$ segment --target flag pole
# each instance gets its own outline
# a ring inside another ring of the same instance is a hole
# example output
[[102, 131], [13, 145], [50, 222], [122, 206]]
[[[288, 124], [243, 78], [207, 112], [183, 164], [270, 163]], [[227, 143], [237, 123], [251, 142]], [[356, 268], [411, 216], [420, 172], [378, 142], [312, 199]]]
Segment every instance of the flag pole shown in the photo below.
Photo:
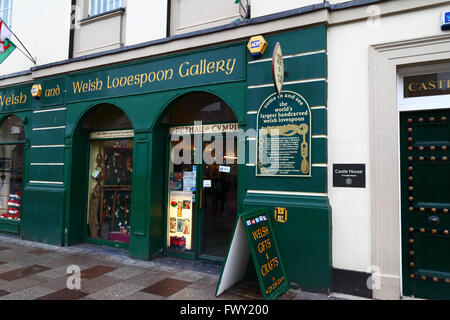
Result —
[[29, 56], [18, 47], [16, 45], [16, 49], [17, 49], [26, 57], [36, 65], [36, 61]]
[[28, 56], [19, 48], [18, 48], [20, 52], [21, 52], [34, 63], [35, 66], [37, 63], [25, 46], [22, 42], [17, 36], [8, 26], [3, 20], [3, 19], [0, 18], [1, 22], [2, 22], [2, 26], [6, 26], [6, 27], [11, 33], [19, 42], [28, 54]]

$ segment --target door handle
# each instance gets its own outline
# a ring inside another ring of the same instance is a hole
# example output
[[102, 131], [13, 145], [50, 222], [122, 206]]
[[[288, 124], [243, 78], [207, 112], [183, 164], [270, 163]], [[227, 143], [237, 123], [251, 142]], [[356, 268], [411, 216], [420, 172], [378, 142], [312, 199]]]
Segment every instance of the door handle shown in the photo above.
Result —
[[203, 207], [203, 190], [200, 190], [199, 208], [202, 209]]
[[440, 220], [437, 216], [430, 216], [428, 220], [431, 225], [436, 226], [439, 224]]

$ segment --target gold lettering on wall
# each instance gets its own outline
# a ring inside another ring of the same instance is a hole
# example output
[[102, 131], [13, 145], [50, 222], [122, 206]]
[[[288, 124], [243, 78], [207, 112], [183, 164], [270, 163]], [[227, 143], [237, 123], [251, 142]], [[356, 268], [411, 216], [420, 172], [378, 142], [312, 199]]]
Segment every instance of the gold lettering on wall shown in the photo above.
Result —
[[0, 104], [2, 107], [6, 106], [10, 106], [26, 104], [27, 102], [27, 95], [21, 92], [20, 93], [19, 95], [17, 94], [12, 93], [11, 95], [0, 95]]
[[110, 90], [122, 88], [142, 88], [146, 86], [150, 86], [156, 83], [162, 83], [173, 80], [180, 79], [189, 81], [190, 78], [222, 73], [228, 76], [232, 75], [235, 70], [237, 58], [225, 58], [216, 60], [205, 59], [195, 62], [187, 61], [180, 63], [174, 68], [169, 67], [149, 72], [145, 71], [137, 73], [132, 73], [125, 75], [115, 76], [111, 74], [107, 74], [104, 78], [98, 77], [94, 79], [78, 80], [72, 82], [72, 89], [74, 95], [98, 92], [106, 89]]

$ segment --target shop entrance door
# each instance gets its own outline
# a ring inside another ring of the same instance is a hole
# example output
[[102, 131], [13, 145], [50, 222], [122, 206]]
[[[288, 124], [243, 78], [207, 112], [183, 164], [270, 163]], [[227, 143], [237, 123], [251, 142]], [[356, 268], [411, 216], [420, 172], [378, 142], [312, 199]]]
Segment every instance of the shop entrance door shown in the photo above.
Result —
[[233, 151], [227, 150], [227, 140], [223, 138], [222, 147], [223, 152], [210, 148], [213, 143], [205, 143], [204, 148], [205, 154], [211, 153], [214, 162], [210, 164], [203, 163], [202, 168], [202, 176], [203, 174], [201, 197], [201, 207], [199, 221], [200, 223], [199, 228], [200, 232], [199, 237], [199, 251], [200, 257], [222, 259], [225, 257], [227, 248], [237, 216], [237, 191], [238, 169], [236, 153], [237, 147], [236, 138], [229, 142]]
[[450, 164], [450, 109], [401, 113], [400, 137], [401, 141], [401, 193], [403, 280], [403, 295], [431, 299], [450, 299]]
[[[167, 222], [167, 251], [168, 255], [193, 259], [201, 259], [219, 261], [224, 260], [237, 215], [238, 176], [237, 145], [237, 136], [222, 130], [237, 130], [238, 124], [216, 124], [212, 125], [205, 125], [199, 133], [178, 135], [175, 139], [171, 134], [169, 157], [169, 176]], [[210, 138], [203, 134], [211, 129], [215, 132]], [[171, 133], [177, 132], [177, 128], [172, 128]]]

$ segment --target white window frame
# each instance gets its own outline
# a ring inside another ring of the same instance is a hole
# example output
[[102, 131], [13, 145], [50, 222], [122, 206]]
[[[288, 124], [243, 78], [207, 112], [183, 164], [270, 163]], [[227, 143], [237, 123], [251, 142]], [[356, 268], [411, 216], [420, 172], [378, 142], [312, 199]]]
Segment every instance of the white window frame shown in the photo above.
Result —
[[404, 95], [404, 77], [411, 76], [442, 72], [450, 72], [450, 63], [445, 63], [443, 64], [438, 64], [405, 68], [399, 69], [398, 74], [397, 93], [398, 91], [398, 111], [417, 111], [427, 109], [429, 110], [434, 109], [439, 109], [450, 108], [450, 94], [444, 95], [440, 95], [419, 97], [405, 98]]
[[[89, 16], [93, 16], [105, 13], [123, 7], [124, 1], [125, 0], [89, 0]], [[102, 8], [107, 7], [104, 9]]]
[[12, 16], [13, 0], [9, 0], [9, 5], [10, 6], [6, 7], [6, 1], [4, 0], [0, 0], [0, 17], [11, 29], [12, 21]]

